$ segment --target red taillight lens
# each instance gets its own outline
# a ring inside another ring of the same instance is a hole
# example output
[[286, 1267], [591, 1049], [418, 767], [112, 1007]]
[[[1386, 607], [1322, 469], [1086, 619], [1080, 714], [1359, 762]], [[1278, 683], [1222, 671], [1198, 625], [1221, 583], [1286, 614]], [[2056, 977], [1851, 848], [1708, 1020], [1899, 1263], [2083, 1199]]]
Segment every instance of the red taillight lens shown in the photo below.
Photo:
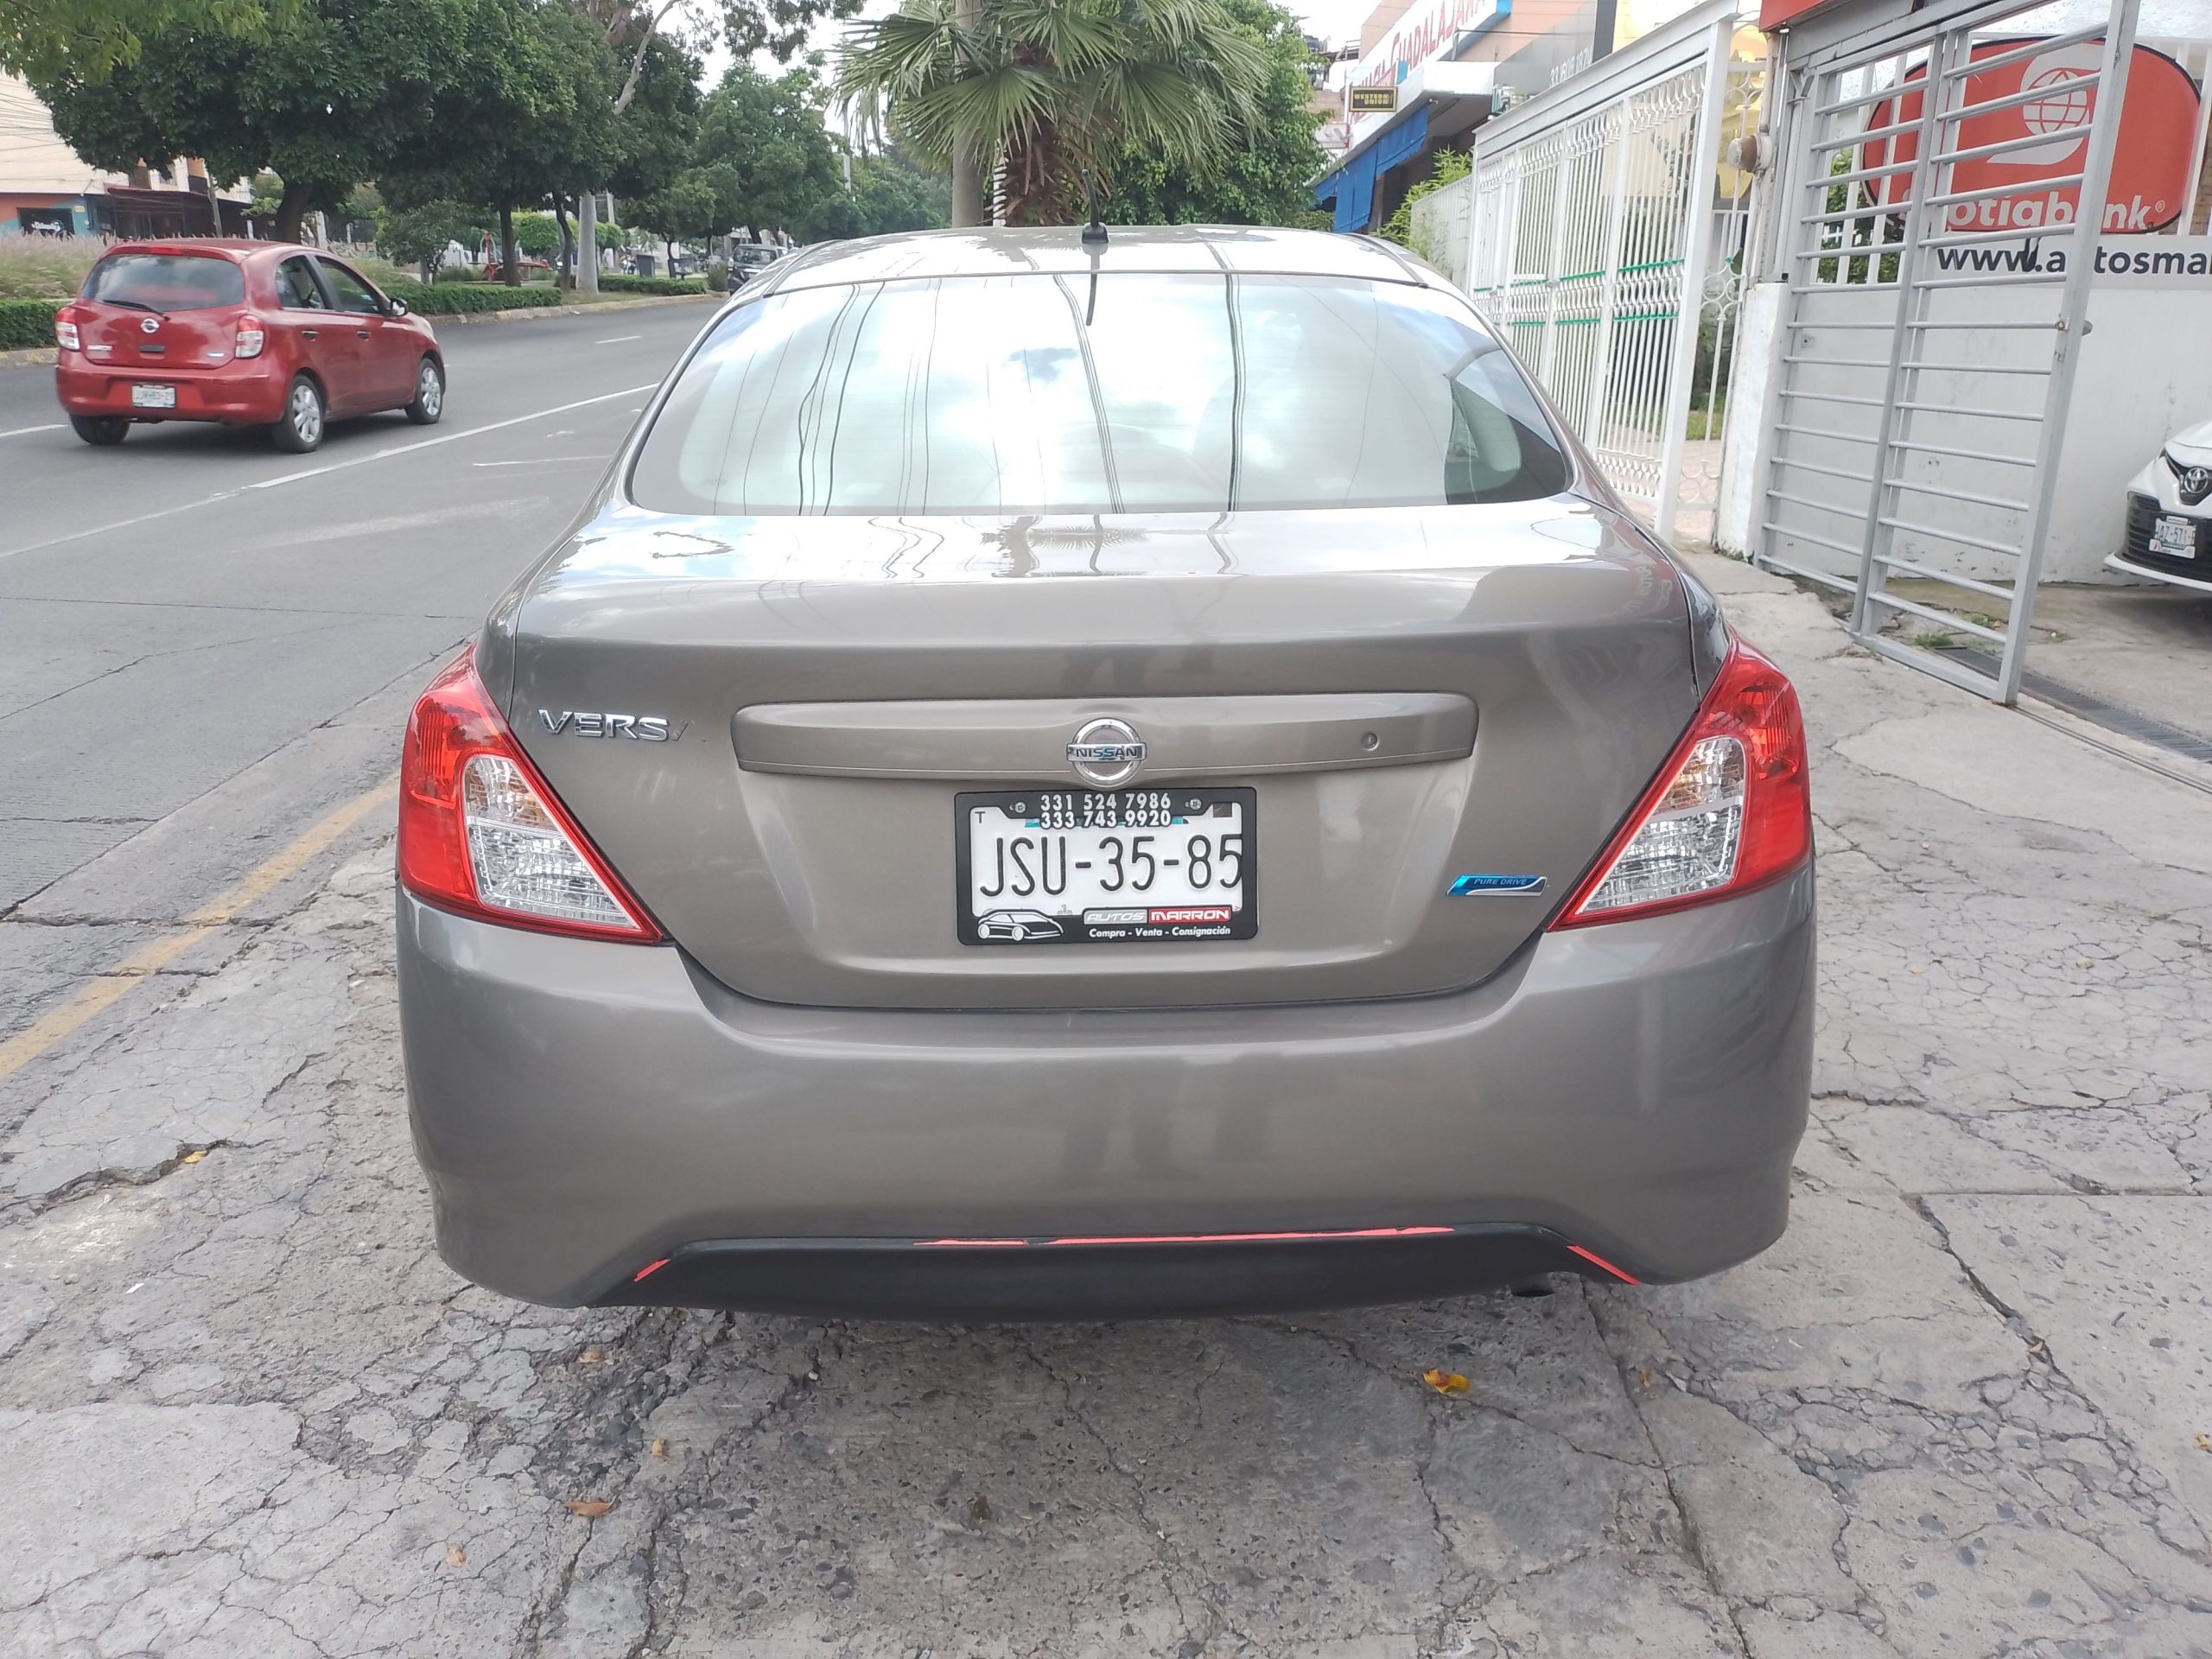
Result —
[[81, 350], [81, 340], [78, 323], [65, 311], [55, 314], [54, 328], [57, 346], [66, 350]]
[[474, 671], [472, 649], [443, 670], [420, 696], [409, 721], [402, 760], [397, 866], [404, 887], [430, 903], [490, 920], [555, 932], [632, 942], [658, 942], [664, 936], [570, 817], [517, 743]]
[[1740, 894], [1797, 870], [1811, 854], [1811, 825], [1806, 741], [1795, 689], [1777, 666], [1738, 639], [1695, 718], [1648, 790], [1552, 925], [1563, 928], [1651, 915]]
[[255, 315], [248, 315], [238, 318], [234, 338], [233, 354], [238, 359], [251, 359], [260, 355], [265, 345], [265, 334], [263, 321]]

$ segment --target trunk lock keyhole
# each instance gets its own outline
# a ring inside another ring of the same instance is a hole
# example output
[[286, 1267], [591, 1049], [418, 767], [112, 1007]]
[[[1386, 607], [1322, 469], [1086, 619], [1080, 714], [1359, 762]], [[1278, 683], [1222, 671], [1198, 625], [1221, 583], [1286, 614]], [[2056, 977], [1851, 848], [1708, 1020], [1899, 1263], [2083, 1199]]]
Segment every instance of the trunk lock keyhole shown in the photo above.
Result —
[[1379, 735], [1373, 732], [1368, 732], [1360, 738], [1360, 747], [1363, 752], [1371, 753], [1376, 750], [1380, 744]]

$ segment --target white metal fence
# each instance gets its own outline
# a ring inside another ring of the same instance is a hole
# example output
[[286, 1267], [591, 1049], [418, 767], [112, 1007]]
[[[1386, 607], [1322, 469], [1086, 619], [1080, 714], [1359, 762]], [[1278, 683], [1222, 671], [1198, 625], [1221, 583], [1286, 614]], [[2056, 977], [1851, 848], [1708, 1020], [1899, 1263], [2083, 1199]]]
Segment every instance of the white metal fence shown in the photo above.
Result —
[[[2005, 702], [2014, 699], [2051, 509], [2139, 0], [2112, 0], [2109, 16], [2082, 27], [2053, 28], [2054, 8], [2012, 0], [1844, 45], [1789, 66], [1781, 222], [1788, 266], [1767, 468], [1752, 544], [1757, 563], [1851, 592], [1853, 632], [1870, 649]], [[2024, 185], [1976, 164], [2010, 156], [2018, 162], [2059, 156], [2064, 171], [2035, 175], [2036, 223], [2020, 224]], [[2072, 220], [2044, 220], [2061, 194], [2075, 198]], [[1986, 648], [1962, 658], [1953, 644], [1962, 638]]]
[[[1589, 448], [1614, 489], [1649, 517], [1661, 536], [1707, 534], [1717, 491], [1724, 365], [1734, 324], [1745, 218], [1742, 201], [1718, 199], [1721, 137], [1731, 98], [1745, 99], [1750, 65], [1731, 75], [1735, 0], [1715, 0], [1478, 130], [1461, 232], [1450, 207], [1434, 215], [1449, 267]], [[1706, 407], [1694, 423], [1701, 320], [1706, 326]]]

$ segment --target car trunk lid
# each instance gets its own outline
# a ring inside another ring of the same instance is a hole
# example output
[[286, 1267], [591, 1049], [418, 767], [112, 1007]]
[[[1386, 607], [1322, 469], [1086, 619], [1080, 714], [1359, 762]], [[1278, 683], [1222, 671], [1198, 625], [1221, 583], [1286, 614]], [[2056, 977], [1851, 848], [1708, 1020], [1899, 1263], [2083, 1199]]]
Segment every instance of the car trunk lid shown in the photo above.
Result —
[[[1436, 992], [1479, 982], [1514, 956], [1596, 855], [1691, 717], [1697, 697], [1682, 579], [1662, 553], [1605, 508], [1553, 499], [1487, 505], [1268, 512], [1146, 521], [667, 518], [616, 506], [556, 553], [496, 613], [482, 658], [520, 742], [644, 904], [701, 968], [740, 993], [790, 1003], [881, 1007], [1162, 1007], [1318, 1001]], [[1130, 787], [1248, 813], [1255, 928], [1101, 943], [1016, 938], [979, 943], [959, 866], [974, 795], [1084, 800], [1067, 746], [1094, 721], [1122, 721], [1146, 747]]]

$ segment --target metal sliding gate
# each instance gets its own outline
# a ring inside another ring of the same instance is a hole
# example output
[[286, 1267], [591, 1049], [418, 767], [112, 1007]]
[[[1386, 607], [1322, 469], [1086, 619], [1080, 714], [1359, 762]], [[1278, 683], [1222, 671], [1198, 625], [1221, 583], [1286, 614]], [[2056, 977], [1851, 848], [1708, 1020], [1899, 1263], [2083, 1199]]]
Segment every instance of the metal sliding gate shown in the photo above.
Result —
[[[1743, 213], [1716, 208], [1714, 195], [1736, 21], [1736, 0], [1715, 0], [1477, 130], [1464, 285], [1589, 448], [1611, 486], [1669, 537], [1685, 496], [1711, 501], [1718, 467], [1704, 453], [1685, 462], [1702, 316], [1724, 333], [1707, 351], [1709, 385], [1732, 325]], [[1710, 395], [1700, 444], [1717, 456], [1718, 411]]]
[[2139, 0], [2112, 0], [2109, 16], [2088, 27], [2051, 27], [2080, 17], [2080, 6], [1990, 4], [1936, 22], [1912, 20], [1880, 40], [1853, 42], [1789, 67], [1785, 188], [1777, 202], [1788, 267], [1766, 472], [1752, 541], [1755, 563], [1851, 592], [1853, 633], [1872, 650], [2003, 702], [2014, 701], [2046, 537]]

